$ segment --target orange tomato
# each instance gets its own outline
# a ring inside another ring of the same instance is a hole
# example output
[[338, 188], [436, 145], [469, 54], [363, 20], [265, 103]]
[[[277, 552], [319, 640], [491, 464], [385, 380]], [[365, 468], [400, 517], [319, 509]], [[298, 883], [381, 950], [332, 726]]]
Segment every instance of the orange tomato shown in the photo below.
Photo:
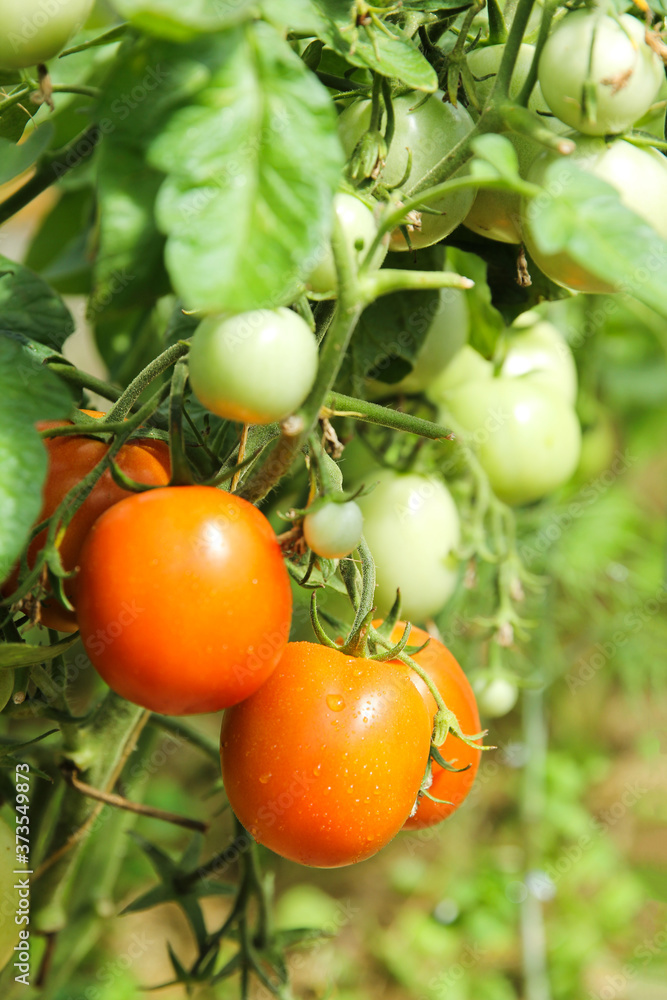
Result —
[[221, 733], [222, 776], [232, 810], [257, 841], [279, 854], [303, 865], [330, 868], [363, 861], [387, 844], [403, 826], [413, 806], [426, 769], [433, 718], [403, 663], [382, 663], [354, 657], [318, 644], [300, 642], [288, 644], [276, 669], [256, 693], [225, 713]]
[[[108, 451], [108, 444], [82, 434], [43, 439], [48, 453], [48, 468], [43, 490], [43, 504], [38, 522], [50, 517], [70, 490], [87, 475]], [[133, 494], [118, 485], [113, 479], [110, 470], [106, 469], [88, 496], [78, 509], [66, 529], [60, 544], [60, 553], [63, 566], [69, 572], [77, 567], [82, 546], [90, 529], [101, 514], [113, 505]], [[162, 440], [136, 439], [122, 446], [115, 459], [117, 465], [129, 477], [144, 484], [159, 486], [168, 485], [171, 476], [169, 448]], [[76, 615], [54, 599], [46, 599], [41, 608], [39, 621], [46, 626], [65, 632], [74, 632], [77, 628]], [[45, 542], [47, 533], [45, 529], [33, 539], [28, 550], [28, 566], [32, 567]], [[8, 596], [15, 590], [18, 578], [18, 568], [2, 587], [3, 595]], [[44, 421], [37, 424], [38, 431], [65, 425], [71, 425], [71, 421]], [[77, 588], [75, 578], [70, 578], [64, 584], [65, 593], [72, 602]], [[98, 411], [83, 410], [88, 416], [100, 418], [106, 415]]]
[[77, 613], [83, 643], [93, 665], [113, 690], [130, 701], [160, 713], [177, 715], [217, 711], [249, 696], [266, 680], [280, 658], [288, 638], [291, 614], [291, 588], [279, 545], [268, 520], [253, 505], [232, 494], [210, 486], [178, 486], [136, 494], [112, 506], [94, 523], [81, 551], [77, 595]]

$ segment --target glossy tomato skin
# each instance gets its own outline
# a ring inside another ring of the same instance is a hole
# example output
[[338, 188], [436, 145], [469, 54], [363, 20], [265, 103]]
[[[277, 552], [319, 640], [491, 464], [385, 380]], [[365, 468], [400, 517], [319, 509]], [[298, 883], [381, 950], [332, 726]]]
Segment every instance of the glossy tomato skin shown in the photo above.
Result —
[[224, 713], [221, 735], [222, 774], [229, 802], [237, 817], [259, 843], [302, 865], [330, 868], [359, 862], [373, 855], [395, 836], [412, 810], [428, 761], [432, 722], [426, 704], [411, 681], [408, 668], [399, 662], [386, 664], [353, 657], [311, 642], [289, 643], [274, 673], [254, 695]]
[[242, 498], [208, 486], [166, 487], [136, 495], [111, 507], [93, 526], [81, 553], [77, 611], [82, 640], [93, 665], [113, 690], [129, 700], [157, 712], [176, 715], [218, 711], [248, 696], [270, 675], [287, 642], [291, 612], [290, 582], [275, 535], [264, 515]]
[[188, 361], [190, 382], [195, 394], [204, 407], [223, 418], [244, 423], [265, 424], [284, 419], [298, 409], [308, 394], [315, 380], [318, 364], [318, 346], [315, 336], [303, 318], [291, 310], [282, 307], [277, 309], [261, 309], [231, 316], [211, 315], [202, 320], [192, 339]]
[[[342, 229], [350, 254], [357, 265], [360, 265], [377, 234], [377, 228], [371, 209], [360, 199], [345, 192], [338, 192], [334, 198], [334, 212]], [[337, 295], [337, 275], [333, 252], [330, 242], [319, 249], [319, 260], [308, 277], [307, 288], [319, 296], [329, 298]], [[386, 254], [386, 248], [381, 244], [373, 259], [374, 266], [379, 267]]]
[[441, 609], [454, 591], [458, 577], [456, 551], [460, 536], [460, 521], [454, 500], [442, 480], [412, 473], [400, 474], [389, 468], [370, 472], [365, 479], [367, 485], [377, 484], [372, 492], [357, 499], [364, 516], [364, 535], [376, 565], [376, 601], [380, 614], [386, 614], [396, 600], [396, 589], [400, 587], [402, 612], [412, 620], [423, 621]]
[[581, 445], [581, 430], [576, 414], [562, 394], [545, 385], [532, 382], [530, 378], [513, 378], [499, 377], [469, 382], [447, 394], [442, 421], [446, 423], [449, 413], [461, 428], [469, 444], [474, 447], [496, 495], [505, 503], [517, 505], [533, 502], [549, 494], [567, 481], [578, 465]]
[[[448, 817], [461, 805], [473, 785], [481, 757], [481, 752], [449, 734], [439, 749], [444, 759], [458, 768], [469, 767], [462, 772], [450, 772], [432, 761], [432, 783], [428, 791], [434, 798], [446, 800], [447, 804], [434, 802], [425, 796], [420, 797], [416, 812], [405, 821], [403, 829], [412, 830], [435, 825]], [[430, 639], [428, 646], [422, 651], [414, 655], [415, 662], [425, 670], [436, 685], [447, 707], [454, 712], [465, 735], [473, 735], [482, 731], [475, 696], [466, 675], [452, 654], [443, 644], [423, 630], [413, 626], [410, 635], [409, 646], [418, 646]], [[411, 671], [412, 682], [420, 693], [432, 720], [437, 710], [435, 700], [425, 683], [415, 672]], [[392, 639], [395, 643], [401, 638], [406, 623], [398, 622], [392, 633]]]
[[[399, 184], [407, 170], [410, 150], [412, 157], [410, 174], [404, 186], [408, 192], [417, 186], [424, 176], [462, 139], [471, 131], [474, 123], [461, 103], [456, 108], [442, 101], [443, 94], [439, 92], [425, 99], [423, 94], [412, 92], [395, 98], [393, 102], [395, 117], [395, 131], [380, 178], [381, 182], [389, 186]], [[431, 245], [450, 233], [466, 216], [473, 202], [474, 189], [453, 192], [431, 206], [438, 214], [422, 213], [421, 228], [410, 232], [411, 247], [417, 248]], [[345, 152], [349, 156], [370, 125], [371, 115], [371, 101], [354, 101], [339, 117], [339, 131]], [[403, 251], [410, 249], [399, 229], [392, 233], [390, 250]]]
[[[645, 27], [638, 19], [626, 14], [614, 19], [597, 10], [578, 10], [566, 15], [554, 28], [541, 53], [538, 71], [538, 80], [549, 107], [561, 120], [572, 127], [593, 135], [604, 135], [623, 132], [645, 114], [655, 98], [664, 79], [664, 68], [658, 56], [645, 42]], [[594, 97], [590, 104], [593, 115], [588, 120], [583, 116], [582, 91], [585, 82], [593, 83]]]
[[[83, 434], [45, 438], [44, 443], [48, 453], [47, 475], [43, 488], [43, 504], [38, 522], [50, 517], [70, 490], [86, 476], [105, 455], [109, 446], [103, 442]], [[76, 513], [67, 527], [60, 546], [60, 553], [63, 566], [68, 572], [76, 568], [84, 541], [93, 524], [107, 509], [133, 493], [117, 485], [108, 469], [106, 469]], [[161, 440], [137, 439], [123, 445], [116, 457], [116, 463], [123, 472], [135, 481], [152, 486], [166, 486], [171, 478], [169, 446]], [[73, 632], [77, 629], [76, 614], [66, 609], [54, 599], [49, 599], [41, 605], [40, 622], [48, 627], [65, 632]], [[46, 529], [31, 541], [28, 552], [28, 567], [33, 565], [46, 540]], [[3, 593], [8, 596], [15, 589], [18, 577], [17, 569], [3, 586]], [[45, 430], [71, 423], [67, 421], [44, 421], [37, 424], [38, 430]], [[70, 579], [65, 582], [65, 591], [70, 600], [75, 599], [76, 579]], [[98, 411], [82, 410], [89, 416], [101, 419], [105, 415]]]
[[363, 515], [357, 503], [352, 500], [345, 503], [329, 503], [315, 512], [306, 515], [303, 522], [304, 537], [311, 550], [322, 557], [330, 559], [340, 559], [350, 554], [360, 543], [363, 527]]
[[42, 0], [2, 0], [2, 31], [0, 35], [0, 67], [7, 69], [21, 69], [43, 63], [57, 55], [65, 46], [72, 35], [81, 28], [91, 10], [94, 0], [59, 0], [54, 4], [47, 4]]
[[506, 350], [500, 370], [500, 375], [512, 378], [529, 378], [533, 384], [540, 384], [559, 393], [571, 406], [576, 402], [578, 380], [575, 362], [570, 348], [558, 329], [553, 324], [540, 318], [538, 313], [529, 312], [520, 317], [509, 330], [505, 346]]

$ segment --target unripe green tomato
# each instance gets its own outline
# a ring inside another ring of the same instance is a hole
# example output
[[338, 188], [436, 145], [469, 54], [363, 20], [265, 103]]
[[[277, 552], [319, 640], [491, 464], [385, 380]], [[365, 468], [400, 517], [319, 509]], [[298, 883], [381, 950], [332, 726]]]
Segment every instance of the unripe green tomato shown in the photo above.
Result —
[[[655, 98], [664, 79], [664, 67], [659, 57], [645, 42], [645, 27], [639, 20], [627, 14], [612, 18], [599, 10], [579, 10], [566, 15], [554, 28], [541, 53], [538, 71], [538, 79], [546, 102], [555, 115], [573, 128], [591, 135], [608, 135], [625, 131], [646, 113]], [[593, 99], [588, 101], [589, 117], [584, 116], [583, 87], [592, 83]]]
[[[520, 196], [512, 192], [481, 188], [477, 193], [474, 203], [463, 224], [477, 234], [499, 241], [518, 244], [522, 242], [520, 227]], [[468, 65], [476, 80], [477, 95], [481, 103], [485, 104], [492, 88], [506, 46], [498, 44], [475, 49], [467, 55]], [[535, 46], [525, 43], [520, 46], [509, 89], [510, 97], [517, 97], [527, 78], [535, 52]], [[519, 173], [523, 177], [535, 157], [543, 147], [526, 137], [513, 132], [503, 132], [504, 137], [512, 143], [519, 161]], [[537, 82], [529, 99], [528, 108], [545, 116], [544, 123], [557, 132], [563, 132], [567, 127], [556, 118], [552, 118]]]
[[[341, 192], [334, 196], [334, 211], [341, 225], [351, 253], [359, 266], [377, 234], [377, 228], [372, 212], [365, 203], [358, 198], [347, 193]], [[337, 277], [332, 245], [328, 243], [318, 249], [319, 261], [308, 278], [307, 285], [311, 291], [323, 297], [335, 297], [337, 290]], [[374, 256], [374, 266], [379, 267], [386, 254], [386, 247], [381, 244]]]
[[[517, 244], [523, 242], [520, 228], [521, 210], [521, 196], [513, 192], [480, 188], [470, 211], [463, 222], [468, 229], [487, 238], [506, 243]], [[517, 153], [520, 176], [524, 177], [530, 166], [543, 147], [526, 137], [506, 132], [502, 135], [509, 140]]]
[[560, 393], [570, 404], [574, 404], [577, 394], [577, 370], [571, 350], [557, 328], [548, 321], [540, 319], [538, 314], [531, 312], [518, 318], [508, 332], [507, 350], [499, 374], [508, 377], [527, 377], [535, 384], [542, 384]]
[[426, 393], [430, 400], [438, 405], [443, 404], [451, 391], [472, 381], [482, 380], [493, 376], [493, 364], [484, 358], [473, 348], [466, 343], [457, 353], [446, 367], [428, 387]]
[[446, 408], [440, 420], [446, 424], [450, 414], [461, 428], [467, 442], [473, 447], [495, 493], [504, 502], [514, 505], [525, 504], [547, 496], [568, 480], [576, 468], [580, 456], [581, 435], [579, 423], [573, 409], [560, 394], [527, 378], [498, 378], [470, 382], [450, 392], [446, 399]]
[[589, 484], [609, 469], [616, 454], [618, 444], [616, 432], [611, 416], [605, 408], [600, 405], [595, 422], [583, 427], [581, 453], [579, 463], [573, 477], [574, 484], [579, 485]]
[[14, 679], [13, 670], [5, 668], [0, 668], [0, 712], [5, 707], [12, 695], [14, 687]]
[[85, 23], [93, 4], [93, 0], [3, 0], [0, 4], [0, 67], [7, 69], [22, 69], [46, 62], [58, 54], [66, 45], [69, 40]]
[[[546, 150], [537, 156], [527, 173], [527, 180], [540, 186], [545, 186], [547, 169], [556, 163], [555, 176], [550, 172], [550, 180], [560, 192], [566, 192], [574, 182], [569, 164], [573, 163], [600, 178], [618, 190], [622, 203], [648, 223], [663, 239], [667, 239], [667, 159], [654, 148], [641, 149], [622, 139], [607, 141], [595, 137], [571, 134], [576, 141], [576, 149], [568, 157]], [[595, 275], [565, 252], [549, 254], [540, 251], [534, 235], [539, 231], [541, 201], [539, 197], [522, 205], [522, 230], [526, 247], [538, 267], [554, 282], [577, 291], [593, 293], [608, 293], [616, 290], [614, 286]]]
[[16, 865], [16, 837], [15, 832], [0, 816], [0, 970], [4, 968], [15, 953], [13, 949], [19, 940], [19, 928], [14, 919], [18, 901], [17, 891], [13, 888], [17, 878], [22, 877], [13, 875], [14, 870], [21, 866]]
[[338, 559], [347, 556], [359, 545], [363, 529], [363, 514], [357, 503], [353, 501], [342, 503], [330, 502], [316, 511], [305, 516], [303, 524], [304, 537], [310, 549], [318, 555], [330, 559]]
[[[473, 121], [460, 103], [456, 108], [442, 101], [440, 92], [425, 99], [423, 94], [413, 92], [394, 98], [395, 130], [385, 164], [380, 174], [380, 182], [390, 187], [399, 183], [405, 175], [409, 160], [408, 149], [412, 155], [410, 174], [404, 185], [406, 191], [413, 190], [426, 174], [462, 139], [473, 129]], [[474, 197], [474, 190], [464, 190], [453, 193], [430, 205], [431, 210], [441, 214], [421, 213], [421, 228], [410, 231], [410, 242], [414, 248], [429, 246], [450, 233], [467, 215]], [[339, 131], [343, 147], [349, 158], [362, 135], [369, 129], [371, 117], [371, 100], [360, 100], [349, 106], [339, 117]], [[408, 245], [398, 228], [391, 236], [390, 250], [408, 250]]]
[[458, 289], [450, 288], [442, 288], [439, 294], [437, 310], [434, 315], [425, 338], [417, 354], [412, 371], [397, 383], [388, 384], [376, 379], [368, 381], [369, 394], [370, 398], [380, 398], [389, 394], [421, 392], [434, 381], [466, 342], [469, 330], [469, 314], [465, 293]]
[[385, 615], [394, 603], [397, 587], [401, 592], [402, 618], [421, 623], [440, 610], [454, 591], [457, 577], [457, 565], [454, 553], [460, 538], [460, 523], [457, 508], [448, 490], [441, 481], [418, 474], [399, 474], [388, 468], [368, 474], [366, 484], [378, 483], [372, 493], [359, 498], [358, 502], [364, 514], [364, 536], [374, 559], [376, 568], [376, 602], [379, 615]]
[[514, 707], [518, 699], [518, 688], [513, 682], [503, 677], [497, 677], [490, 679], [482, 679], [473, 685], [480, 714], [492, 718], [499, 718], [509, 713]]
[[257, 310], [229, 317], [209, 316], [202, 321], [193, 335], [189, 356], [189, 373], [192, 389], [201, 403], [212, 412], [227, 419], [245, 423], [266, 424], [286, 418], [302, 404], [313, 385], [317, 371], [318, 349], [314, 334], [302, 318], [286, 307], [273, 310]]
[[[485, 104], [495, 83], [495, 78], [505, 50], [505, 44], [497, 44], [477, 48], [467, 54], [466, 60], [475, 80], [475, 89], [481, 105]], [[510, 98], [516, 98], [521, 90], [529, 74], [535, 52], [535, 46], [523, 42], [518, 51], [509, 89]], [[537, 82], [531, 94], [528, 104], [529, 109], [544, 115], [549, 115], [549, 109]]]

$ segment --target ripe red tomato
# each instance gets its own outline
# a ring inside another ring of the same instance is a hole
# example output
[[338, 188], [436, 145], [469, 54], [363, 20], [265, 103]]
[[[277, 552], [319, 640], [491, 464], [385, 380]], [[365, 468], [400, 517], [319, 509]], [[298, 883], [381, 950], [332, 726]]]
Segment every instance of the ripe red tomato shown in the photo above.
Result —
[[77, 610], [82, 639], [92, 663], [112, 689], [129, 700], [159, 713], [178, 715], [217, 711], [249, 696], [266, 680], [281, 656], [288, 637], [291, 614], [291, 590], [280, 548], [269, 522], [253, 505], [234, 495], [209, 486], [167, 487], [131, 496], [110, 508], [93, 526], [82, 549], [77, 590]]
[[399, 662], [383, 663], [353, 657], [318, 644], [290, 642], [272, 676], [253, 696], [225, 713], [221, 734], [222, 774], [229, 802], [237, 817], [259, 843], [298, 863], [318, 867], [336, 867], [362, 861], [381, 849], [400, 829], [412, 809], [426, 768], [432, 725], [427, 706], [409, 677], [409, 669]]
[[[428, 792], [437, 799], [445, 800], [446, 804], [437, 803], [421, 795], [416, 813], [405, 821], [403, 829], [419, 829], [437, 824], [453, 813], [466, 798], [473, 784], [482, 753], [450, 734], [438, 749], [445, 760], [460, 768], [470, 765], [466, 771], [451, 772], [432, 761], [432, 782]], [[471, 735], [480, 732], [481, 726], [474, 693], [464, 672], [449, 650], [438, 640], [431, 638], [428, 646], [414, 657], [415, 661], [430, 675], [448, 707], [455, 713], [464, 734]], [[415, 672], [411, 670], [411, 679], [423, 697], [432, 719], [437, 711], [436, 703], [426, 685]], [[409, 642], [411, 646], [420, 645], [430, 638], [424, 630], [413, 626]], [[392, 634], [392, 640], [397, 642], [403, 633], [404, 623], [398, 622]]]
[[[47, 475], [43, 488], [43, 504], [38, 522], [50, 517], [69, 491], [89, 473], [108, 451], [109, 445], [83, 434], [43, 439], [48, 455]], [[68, 525], [60, 545], [60, 553], [63, 567], [70, 572], [77, 566], [82, 546], [90, 529], [99, 516], [110, 507], [132, 494], [118, 485], [107, 468]], [[165, 442], [149, 439], [138, 439], [125, 444], [116, 456], [116, 463], [127, 476], [143, 484], [163, 486], [169, 483], [171, 473], [169, 449]], [[54, 599], [49, 599], [41, 606], [40, 619], [43, 625], [65, 632], [74, 632], [77, 628], [75, 613], [67, 610]], [[31, 542], [28, 552], [28, 566], [32, 567], [46, 540], [46, 529]], [[3, 595], [8, 596], [17, 588], [18, 568], [2, 588]], [[71, 421], [44, 421], [37, 424], [37, 430], [45, 430], [66, 424], [71, 426]], [[65, 582], [65, 592], [71, 601], [74, 594], [75, 582], [71, 579]], [[98, 418], [105, 417], [100, 411], [82, 410], [89, 416]]]

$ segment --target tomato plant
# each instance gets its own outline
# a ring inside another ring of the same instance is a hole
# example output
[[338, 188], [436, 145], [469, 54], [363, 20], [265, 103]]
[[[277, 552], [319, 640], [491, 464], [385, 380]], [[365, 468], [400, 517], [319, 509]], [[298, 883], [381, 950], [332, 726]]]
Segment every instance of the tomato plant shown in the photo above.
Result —
[[26, 3], [11, 0], [2, 4], [3, 33], [0, 37], [0, 67], [7, 69], [19, 69], [45, 63], [57, 55], [65, 46], [71, 37], [82, 27], [92, 9], [92, 0], [62, 0], [58, 4], [49, 5], [33, 0]]
[[540, 57], [538, 76], [544, 98], [555, 115], [571, 127], [592, 135], [604, 135], [623, 132], [645, 114], [654, 100], [664, 78], [664, 69], [657, 54], [646, 42], [644, 29], [640, 21], [626, 14], [614, 19], [598, 10], [578, 10], [570, 13], [559, 22], [549, 37]]
[[305, 540], [313, 552], [326, 558], [335, 559], [349, 555], [359, 544], [363, 528], [363, 515], [359, 506], [354, 500], [343, 503], [330, 502], [316, 511], [305, 516], [303, 526]]
[[456, 549], [460, 535], [460, 525], [456, 505], [444, 484], [437, 479], [415, 474], [400, 474], [386, 469], [370, 473], [366, 485], [376, 484], [372, 492], [358, 499], [364, 518], [364, 535], [374, 558], [377, 572], [376, 600], [380, 612], [387, 612], [395, 600], [396, 592], [400, 588], [403, 613], [408, 618], [423, 621], [441, 608], [453, 592], [457, 577]]
[[[407, 187], [414, 188], [439, 161], [447, 150], [453, 147], [471, 131], [473, 123], [463, 105], [454, 106], [442, 102], [441, 95], [434, 95], [425, 99], [423, 95], [412, 93], [397, 97], [392, 103], [395, 117], [395, 131], [380, 175], [382, 183], [390, 187], [402, 182], [407, 172]], [[470, 208], [474, 197], [471, 190], [463, 190], [448, 196], [432, 204], [430, 212], [422, 212], [409, 234], [411, 247], [426, 247], [446, 236], [463, 220]], [[352, 104], [342, 112], [339, 122], [341, 140], [346, 153], [351, 154], [368, 129], [371, 121], [371, 104], [367, 100]], [[400, 251], [410, 249], [401, 231], [395, 231], [391, 236], [390, 249]]]
[[317, 346], [314, 336], [303, 319], [287, 309], [254, 311], [227, 318], [212, 315], [201, 322], [193, 338], [189, 358], [189, 372], [192, 388], [199, 400], [212, 412], [231, 420], [263, 424], [286, 418], [301, 405], [313, 384], [317, 369]]
[[[51, 516], [67, 495], [103, 459], [110, 447], [101, 441], [83, 434], [45, 438], [44, 444], [48, 453], [48, 469], [43, 491], [43, 503], [38, 522], [42, 522]], [[114, 480], [110, 469], [105, 469], [68, 524], [59, 543], [59, 552], [63, 569], [70, 572], [77, 569], [83, 544], [93, 524], [105, 510], [132, 494]], [[159, 439], [135, 439], [122, 446], [114, 460], [119, 469], [132, 480], [148, 486], [165, 486], [170, 480], [169, 446]], [[40, 622], [46, 626], [65, 632], [73, 632], [78, 628], [76, 613], [68, 610], [53, 598], [48, 598], [40, 607]], [[31, 541], [27, 555], [27, 563], [30, 568], [46, 542], [46, 528]], [[16, 587], [19, 570], [15, 570], [3, 587], [3, 595], [9, 596]], [[73, 600], [76, 582], [70, 578], [65, 581], [64, 588], [68, 599]], [[37, 426], [41, 431], [62, 425], [56, 421], [42, 421]], [[83, 410], [87, 416], [101, 418], [105, 415], [98, 411]]]
[[[642, 856], [649, 799], [618, 816], [618, 718], [624, 726], [622, 783], [635, 767], [657, 773], [664, 591], [661, 410], [667, 405], [667, 238], [665, 16], [658, 4], [598, 6], [531, 0], [408, 2], [109, 0], [90, 11], [86, 2], [9, 1], [0, 22], [0, 802], [30, 836], [30, 984], [48, 996], [132, 995], [160, 985], [229, 996], [384, 995], [399, 986], [406, 1000], [454, 992], [492, 1000], [564, 1000], [607, 988], [606, 971], [634, 966], [641, 935], [662, 934], [646, 904], [650, 864], [635, 879], [623, 850]], [[296, 924], [273, 920], [273, 892], [314, 878], [290, 863], [333, 868], [373, 856], [355, 875], [318, 875], [327, 903]], [[338, 945], [316, 939], [348, 922], [367, 929], [373, 957], [357, 946], [325, 970]], [[145, 919], [150, 957], [114, 933], [119, 904]], [[436, 828], [466, 797], [480, 760], [479, 719], [467, 676], [475, 682], [481, 719], [497, 719], [467, 808]], [[167, 944], [153, 906], [166, 901], [185, 916]], [[2, 1000], [25, 993], [8, 968], [0, 979]], [[224, 709], [222, 758], [206, 714]], [[318, 950], [298, 968], [290, 948]], [[157, 875], [149, 885], [137, 853], [144, 853]], [[254, 838], [287, 859], [265, 857]], [[230, 896], [222, 909], [204, 896]]]
[[[101, 676], [118, 694], [166, 715], [216, 711], [248, 696], [267, 679], [279, 659], [287, 639], [291, 607], [289, 581], [273, 531], [263, 515], [244, 500], [211, 487], [167, 487], [122, 500], [94, 523], [82, 551], [76, 592], [79, 627], [89, 657]], [[254, 602], [261, 604], [261, 615], [255, 614]]]
[[235, 815], [260, 843], [299, 863], [319, 867], [336, 867], [361, 861], [373, 855], [400, 831], [415, 802], [428, 760], [431, 724], [426, 704], [411, 681], [409, 669], [400, 663], [376, 663], [315, 644], [290, 642], [270, 679], [253, 695], [225, 713], [221, 734], [222, 769], [226, 792]]

